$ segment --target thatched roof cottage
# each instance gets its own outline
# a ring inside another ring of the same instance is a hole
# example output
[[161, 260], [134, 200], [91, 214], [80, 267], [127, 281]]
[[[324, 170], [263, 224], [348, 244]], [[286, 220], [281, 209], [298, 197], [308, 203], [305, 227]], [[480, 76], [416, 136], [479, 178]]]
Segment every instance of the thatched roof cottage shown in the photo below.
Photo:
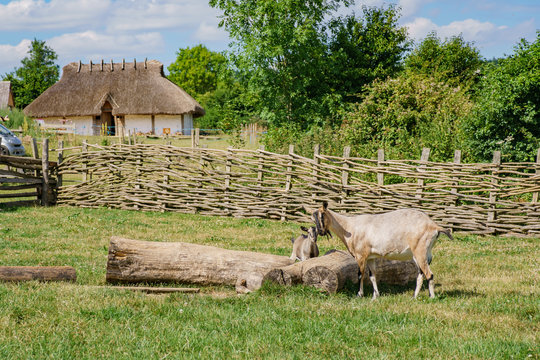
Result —
[[114, 135], [127, 134], [129, 130], [139, 133], [163, 134], [188, 133], [193, 126], [193, 118], [204, 115], [204, 110], [194, 98], [164, 76], [162, 63], [154, 60], [141, 62], [117, 63], [83, 64], [74, 62], [64, 66], [61, 79], [43, 93], [24, 109], [26, 115], [40, 119], [43, 124], [70, 125], [76, 134], [89, 135]]
[[6, 108], [10, 108], [10, 109], [14, 107], [14, 101], [13, 94], [11, 88], [11, 82], [9, 81], [0, 81], [0, 109]]

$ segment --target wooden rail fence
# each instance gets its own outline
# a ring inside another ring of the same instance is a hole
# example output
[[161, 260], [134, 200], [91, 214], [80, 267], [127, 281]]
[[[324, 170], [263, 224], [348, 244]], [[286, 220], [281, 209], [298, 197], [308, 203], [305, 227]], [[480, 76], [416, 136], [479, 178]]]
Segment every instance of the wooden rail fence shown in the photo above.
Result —
[[493, 233], [528, 235], [540, 235], [540, 204], [537, 199], [540, 188], [540, 149], [536, 162], [501, 163], [501, 153], [495, 152], [492, 163], [461, 163], [461, 151], [456, 151], [453, 163], [429, 162], [429, 149], [423, 149], [421, 160], [388, 160], [381, 149], [375, 159], [350, 157], [350, 148], [346, 147], [342, 157], [322, 155], [317, 145], [312, 159], [295, 154], [291, 144], [288, 154], [277, 154], [260, 149], [256, 150], [192, 148], [180, 148], [167, 145], [147, 145], [143, 144], [102, 146], [85, 144], [79, 150], [65, 157], [59, 166], [59, 176], [77, 176], [82, 182], [59, 187], [58, 204], [88, 207], [103, 207], [157, 211], [174, 211], [212, 215], [267, 218], [284, 220], [309, 221], [310, 213], [326, 200], [335, 211], [350, 213], [377, 213], [408, 207], [422, 209], [442, 225], [461, 231], [484, 234]]
[[48, 206], [56, 203], [56, 191], [59, 184], [56, 177], [57, 167], [57, 163], [49, 161], [48, 139], [43, 139], [43, 143], [42, 159], [38, 158], [37, 143], [33, 138], [32, 147], [34, 158], [26, 157], [20, 157], [4, 155], [0, 155], [0, 207], [20, 206], [31, 205], [40, 205]]

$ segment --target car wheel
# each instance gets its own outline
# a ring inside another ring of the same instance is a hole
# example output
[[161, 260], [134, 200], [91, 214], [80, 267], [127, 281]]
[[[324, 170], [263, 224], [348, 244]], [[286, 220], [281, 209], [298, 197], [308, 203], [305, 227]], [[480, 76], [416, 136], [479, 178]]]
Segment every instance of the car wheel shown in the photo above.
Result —
[[9, 149], [8, 151], [7, 147], [1, 146], [0, 149], [0, 155], [9, 155]]

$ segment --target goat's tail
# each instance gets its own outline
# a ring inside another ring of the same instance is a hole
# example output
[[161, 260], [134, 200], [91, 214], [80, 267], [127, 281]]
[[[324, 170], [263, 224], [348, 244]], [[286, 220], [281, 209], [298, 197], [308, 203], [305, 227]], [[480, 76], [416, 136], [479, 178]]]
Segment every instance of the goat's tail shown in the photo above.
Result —
[[450, 240], [454, 240], [453, 236], [452, 235], [452, 231], [453, 230], [449, 229], [440, 228], [438, 231], [438, 235], [442, 234], [441, 233], [446, 235]]

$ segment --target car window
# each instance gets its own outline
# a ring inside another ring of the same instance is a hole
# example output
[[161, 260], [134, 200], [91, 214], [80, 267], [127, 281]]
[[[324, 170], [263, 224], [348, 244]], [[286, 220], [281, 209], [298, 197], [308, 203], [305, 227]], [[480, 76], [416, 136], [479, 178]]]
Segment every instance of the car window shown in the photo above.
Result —
[[8, 129], [4, 126], [0, 124], [0, 135], [6, 136], [11, 135], [13, 135], [9, 129]]

